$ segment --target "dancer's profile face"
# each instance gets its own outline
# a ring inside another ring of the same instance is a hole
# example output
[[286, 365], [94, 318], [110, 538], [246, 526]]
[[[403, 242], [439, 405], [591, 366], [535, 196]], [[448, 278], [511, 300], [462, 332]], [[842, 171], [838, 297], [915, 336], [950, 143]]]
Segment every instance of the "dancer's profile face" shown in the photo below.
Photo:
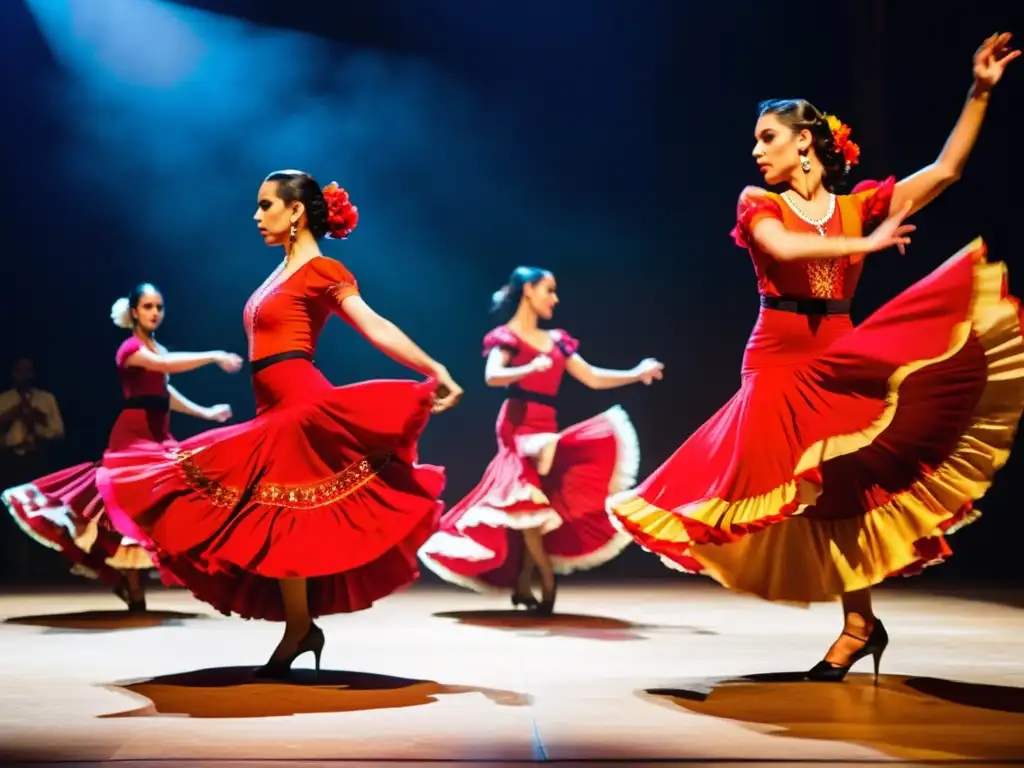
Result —
[[132, 310], [132, 314], [138, 326], [150, 333], [155, 332], [164, 318], [164, 302], [161, 294], [155, 290], [148, 290], [140, 296], [137, 306]]
[[759, 118], [755, 127], [755, 145], [752, 154], [768, 186], [772, 186], [786, 182], [793, 177], [800, 166], [800, 150], [811, 143], [809, 131], [795, 132], [774, 114], [768, 113]]
[[289, 241], [290, 231], [293, 221], [299, 217], [299, 207], [297, 203], [288, 203], [278, 196], [278, 181], [266, 181], [259, 187], [257, 208], [253, 218], [257, 225], [261, 235], [267, 245], [284, 245]]
[[553, 316], [554, 310], [559, 301], [556, 282], [553, 275], [549, 274], [533, 284], [526, 284], [523, 289], [523, 296], [538, 317], [545, 320], [550, 320]]

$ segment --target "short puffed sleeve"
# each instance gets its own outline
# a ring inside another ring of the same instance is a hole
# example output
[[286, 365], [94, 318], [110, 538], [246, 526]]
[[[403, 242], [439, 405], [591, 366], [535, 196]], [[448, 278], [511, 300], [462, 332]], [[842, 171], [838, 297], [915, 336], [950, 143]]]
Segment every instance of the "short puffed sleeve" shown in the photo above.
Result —
[[755, 187], [747, 187], [742, 192], [738, 200], [736, 225], [730, 234], [737, 245], [743, 248], [749, 249], [753, 243], [752, 234], [754, 228], [759, 221], [765, 218], [774, 218], [781, 221], [783, 217], [781, 206], [775, 196], [765, 190]]
[[341, 312], [341, 305], [345, 298], [352, 296], [359, 295], [358, 283], [353, 275], [343, 264], [336, 260], [324, 257], [316, 257], [310, 263], [310, 272], [307, 281], [307, 288], [314, 296], [322, 298], [333, 312]]
[[125, 368], [128, 359], [142, 348], [142, 341], [133, 335], [124, 341], [117, 350], [115, 357], [115, 361], [117, 368]]
[[493, 349], [499, 348], [514, 354], [518, 352], [521, 345], [519, 340], [511, 330], [506, 326], [499, 326], [486, 334], [483, 340], [483, 356], [487, 357]]
[[865, 233], [869, 232], [887, 218], [889, 214], [896, 181], [895, 177], [890, 176], [883, 181], [866, 180], [857, 184], [852, 191], [852, 196], [860, 208], [862, 224], [862, 228]]
[[562, 329], [558, 329], [551, 332], [552, 337], [556, 345], [558, 346], [564, 357], [569, 358], [577, 353], [579, 346], [579, 341]]

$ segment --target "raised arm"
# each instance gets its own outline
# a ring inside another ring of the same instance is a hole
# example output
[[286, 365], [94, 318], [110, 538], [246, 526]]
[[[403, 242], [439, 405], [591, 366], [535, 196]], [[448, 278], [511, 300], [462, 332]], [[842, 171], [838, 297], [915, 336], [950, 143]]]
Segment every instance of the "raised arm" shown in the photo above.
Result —
[[342, 299], [340, 305], [341, 311], [348, 320], [373, 346], [399, 363], [411, 369], [434, 378], [443, 390], [434, 411], [440, 411], [452, 406], [461, 398], [463, 391], [454, 381], [445, 367], [431, 357], [417, 345], [395, 324], [377, 313], [356, 293]]
[[444, 366], [432, 358], [417, 345], [396, 325], [376, 312], [358, 295], [352, 295], [343, 299], [341, 306], [344, 315], [365, 338], [379, 350], [401, 364], [422, 374], [436, 377], [439, 372], [445, 371]]
[[1009, 47], [1011, 37], [1009, 33], [996, 34], [986, 40], [974, 54], [974, 80], [959, 118], [937, 158], [934, 162], [897, 183], [892, 197], [892, 210], [898, 210], [909, 203], [912, 213], [923, 208], [959, 179], [979, 134], [990, 101], [992, 89], [1001, 78], [1007, 64], [1021, 54]]
[[168, 385], [168, 391], [170, 399], [170, 406], [172, 411], [207, 420], [222, 422], [230, 418], [232, 414], [230, 407], [226, 405], [217, 405], [210, 407], [203, 407], [190, 400], [180, 393], [175, 387]]
[[754, 242], [761, 251], [778, 261], [788, 261], [836, 259], [868, 251], [865, 237], [822, 237], [818, 234], [787, 231], [779, 219], [763, 218], [754, 225], [751, 233]]
[[910, 241], [908, 236], [916, 227], [902, 223], [911, 210], [908, 203], [899, 208], [892, 206], [894, 213], [866, 237], [823, 237], [816, 233], [791, 232], [783, 224], [780, 204], [767, 191], [756, 187], [748, 187], [741, 193], [737, 213], [737, 224], [733, 232], [734, 241], [743, 248], [752, 245], [778, 262], [834, 259], [879, 251], [894, 246], [902, 250]]
[[236, 355], [222, 351], [214, 351], [197, 353], [187, 352], [155, 352], [145, 347], [141, 347], [126, 358], [123, 364], [128, 367], [137, 367], [156, 372], [171, 374], [187, 372], [209, 364], [216, 364], [226, 371], [231, 372], [237, 371], [241, 365], [241, 359]]
[[647, 359], [630, 369], [625, 370], [606, 369], [591, 365], [577, 353], [569, 357], [566, 364], [566, 371], [586, 387], [597, 390], [610, 389], [628, 385], [642, 381], [647, 384], [662, 378], [663, 364], [652, 358]]
[[397, 362], [411, 369], [434, 378], [438, 386], [433, 407], [435, 414], [455, 405], [461, 398], [463, 390], [452, 378], [446, 368], [428, 355], [392, 322], [375, 312], [362, 298], [355, 278], [341, 263], [329, 258], [320, 257], [313, 260], [307, 286], [314, 296], [319, 297], [331, 311], [339, 315], [349, 323], [376, 348]]
[[545, 355], [539, 355], [526, 364], [519, 366], [507, 366], [512, 355], [509, 351], [500, 347], [493, 347], [488, 354], [485, 369], [485, 381], [488, 386], [495, 387], [506, 387], [516, 383], [523, 378], [533, 373], [545, 370], [551, 365], [551, 359]]

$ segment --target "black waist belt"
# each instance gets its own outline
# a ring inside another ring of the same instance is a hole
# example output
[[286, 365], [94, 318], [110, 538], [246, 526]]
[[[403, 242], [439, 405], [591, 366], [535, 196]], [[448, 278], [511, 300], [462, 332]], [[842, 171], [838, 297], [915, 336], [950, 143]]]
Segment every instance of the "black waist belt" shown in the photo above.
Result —
[[767, 296], [761, 295], [760, 304], [762, 308], [772, 309], [804, 315], [831, 315], [850, 314], [851, 301], [847, 299], [801, 298], [782, 296]]
[[557, 399], [555, 396], [532, 392], [521, 388], [515, 385], [508, 386], [508, 394], [506, 398], [542, 404], [552, 407], [556, 406]]
[[307, 352], [296, 350], [279, 353], [265, 357], [255, 361], [250, 361], [250, 368], [253, 375], [275, 364], [289, 360], [298, 359], [302, 359], [313, 363], [313, 356]]
[[170, 411], [170, 400], [168, 396], [154, 395], [143, 395], [126, 398], [122, 406], [122, 410], [127, 410], [134, 409], [152, 411]]

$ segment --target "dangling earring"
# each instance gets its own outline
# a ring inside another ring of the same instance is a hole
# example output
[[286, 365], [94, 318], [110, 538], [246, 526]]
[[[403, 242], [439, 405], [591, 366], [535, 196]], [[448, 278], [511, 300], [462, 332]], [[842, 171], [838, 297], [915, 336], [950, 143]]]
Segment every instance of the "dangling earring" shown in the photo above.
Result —
[[297, 227], [295, 223], [292, 223], [290, 227], [290, 232], [289, 247], [293, 246], [297, 235]]
[[811, 164], [809, 158], [806, 154], [802, 154], [800, 162], [802, 170], [805, 174], [809, 173], [811, 169]]

